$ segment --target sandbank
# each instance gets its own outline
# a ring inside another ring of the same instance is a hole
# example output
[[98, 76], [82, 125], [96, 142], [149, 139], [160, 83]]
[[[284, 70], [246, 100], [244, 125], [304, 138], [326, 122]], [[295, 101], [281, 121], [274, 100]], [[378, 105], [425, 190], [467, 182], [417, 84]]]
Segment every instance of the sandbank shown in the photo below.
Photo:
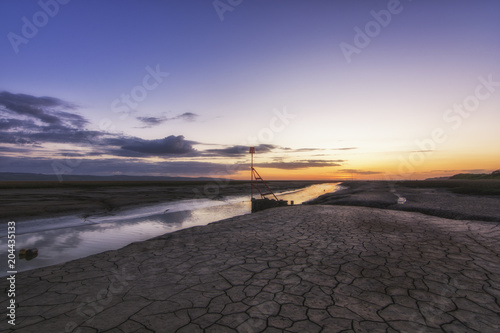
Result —
[[[405, 186], [405, 182], [365, 181], [351, 181], [340, 184], [346, 188], [333, 193], [328, 193], [307, 203], [310, 204], [360, 206], [418, 212], [434, 216], [443, 217], [453, 219], [491, 221], [500, 222], [500, 195], [480, 195], [455, 193], [445, 188], [434, 188], [430, 187], [418, 188]], [[482, 182], [486, 185], [488, 181], [480, 181], [474, 183], [474, 187], [480, 187]], [[404, 198], [403, 204], [398, 203], [398, 198]], [[499, 188], [500, 182], [492, 181], [497, 183]]]

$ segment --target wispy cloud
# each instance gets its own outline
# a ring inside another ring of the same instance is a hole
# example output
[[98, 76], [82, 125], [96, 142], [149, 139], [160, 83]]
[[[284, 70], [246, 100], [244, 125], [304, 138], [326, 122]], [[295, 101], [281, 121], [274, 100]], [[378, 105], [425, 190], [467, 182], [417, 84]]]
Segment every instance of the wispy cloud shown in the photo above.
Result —
[[366, 170], [348, 169], [341, 169], [340, 172], [352, 174], [365, 175], [369, 175], [380, 174], [383, 172], [375, 171]]
[[144, 124], [144, 126], [142, 127], [147, 128], [159, 125], [169, 120], [169, 118], [163, 117], [155, 117], [149, 116], [147, 117], [137, 117], [135, 118]]
[[298, 160], [294, 161], [278, 161], [274, 162], [258, 163], [258, 168], [272, 168], [286, 170], [291, 170], [312, 168], [323, 167], [336, 167], [342, 165], [343, 160], [335, 160], [331, 161], [323, 160]]
[[461, 173], [488, 173], [492, 171], [485, 169], [448, 169], [444, 170], [440, 169], [438, 170], [433, 170], [428, 172], [431, 173], [446, 173], [454, 175], [454, 174]]
[[333, 148], [329, 150], [345, 151], [350, 150], [355, 150], [360, 148], [358, 147], [345, 147], [341, 148]]
[[[205, 152], [212, 156], [229, 156], [236, 157], [243, 156], [249, 154], [249, 150], [250, 146], [238, 145], [230, 146], [225, 148], [217, 149], [209, 149]], [[267, 153], [279, 148], [279, 146], [272, 145], [268, 144], [261, 144], [255, 147], [256, 153]]]
[[174, 119], [181, 119], [187, 121], [195, 121], [198, 116], [199, 118], [199, 115], [191, 112], [186, 112], [173, 118]]
[[[61, 127], [81, 128], [89, 122], [86, 119], [79, 115], [61, 110], [72, 110], [77, 109], [75, 105], [53, 97], [40, 97], [24, 94], [14, 94], [4, 91], [0, 93], [0, 108], [6, 115], [5, 120], [13, 120], [20, 116], [29, 117], [40, 122], [44, 125], [54, 128]], [[10, 125], [15, 125], [12, 121]], [[6, 118], [10, 116], [12, 118]]]
[[140, 127], [143, 128], [149, 128], [160, 125], [166, 122], [174, 120], [181, 120], [189, 122], [192, 122], [196, 120], [199, 116], [200, 115], [190, 112], [186, 112], [184, 113], [173, 117], [161, 116], [157, 117], [153, 116], [141, 117], [136, 117], [136, 119], [140, 121], [144, 126]]
[[286, 148], [286, 150], [290, 150], [296, 152], [308, 152], [324, 150], [325, 149], [315, 148], [297, 148], [299, 149]]
[[[312, 147], [298, 148], [292, 148], [286, 147], [288, 148], [282, 148], [282, 149], [290, 152], [303, 153], [319, 151], [345, 151], [359, 149], [358, 147], [351, 147], [331, 148], [316, 148]], [[317, 155], [315, 156], [319, 156], [321, 155]]]
[[37, 144], [41, 142], [80, 142], [83, 137], [93, 137], [99, 133], [92, 131], [87, 131], [83, 128], [89, 123], [83, 116], [68, 111], [78, 108], [73, 104], [53, 97], [38, 97], [25, 94], [15, 94], [4, 91], [0, 93], [0, 109], [2, 112], [0, 120], [0, 143], [27, 144]]

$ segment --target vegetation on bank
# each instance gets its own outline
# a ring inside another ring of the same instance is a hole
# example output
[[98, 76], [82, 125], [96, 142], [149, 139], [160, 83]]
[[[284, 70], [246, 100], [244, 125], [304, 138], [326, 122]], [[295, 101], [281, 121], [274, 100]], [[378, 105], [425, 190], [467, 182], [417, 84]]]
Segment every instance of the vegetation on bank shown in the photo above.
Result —
[[[188, 186], [196, 186], [214, 183], [214, 181], [64, 181], [60, 182], [56, 181], [2, 181], [0, 184], [0, 189], [30, 189], [61, 188], [89, 188], [112, 187], [148, 187], [152, 186], [157, 187]], [[248, 181], [230, 181], [225, 184], [233, 184], [231, 185], [248, 183]]]
[[469, 174], [471, 173], [465, 174], [458, 174], [451, 177], [449, 178], [452, 179], [496, 179], [500, 180], [500, 170], [496, 170], [490, 174]]
[[[37, 189], [60, 188], [85, 188], [87, 189], [109, 187], [171, 187], [194, 186], [203, 186], [207, 185], [216, 186], [223, 186], [243, 185], [248, 184], [250, 187], [250, 181], [246, 180], [223, 180], [199, 181], [64, 181], [60, 182], [56, 181], [0, 181], [0, 189]], [[321, 183], [324, 181], [268, 181], [268, 184], [278, 190], [283, 187], [290, 187], [291, 184], [296, 184], [297, 187], [304, 186], [311, 184]]]
[[496, 179], [480, 178], [474, 179], [470, 179], [452, 178], [454, 179], [434, 180], [410, 181], [401, 181], [397, 183], [403, 186], [417, 188], [443, 188], [449, 190], [454, 193], [460, 194], [477, 195], [500, 195], [500, 178]]

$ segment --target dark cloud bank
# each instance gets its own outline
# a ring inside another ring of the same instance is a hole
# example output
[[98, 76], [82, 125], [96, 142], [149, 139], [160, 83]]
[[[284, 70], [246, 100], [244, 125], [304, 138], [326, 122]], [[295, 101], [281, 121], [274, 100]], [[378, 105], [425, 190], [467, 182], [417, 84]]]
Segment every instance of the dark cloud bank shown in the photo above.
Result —
[[[220, 173], [224, 167], [216, 163], [184, 162], [171, 161], [156, 163], [140, 160], [141, 157], [161, 156], [170, 158], [202, 155], [193, 146], [196, 142], [187, 140], [182, 136], [169, 135], [162, 139], [146, 140], [141, 138], [109, 133], [105, 131], [88, 130], [86, 126], [90, 124], [86, 118], [76, 113], [78, 107], [71, 103], [52, 97], [38, 97], [25, 94], [14, 94], [3, 90], [0, 94], [0, 125], [1, 163], [0, 172], [53, 172], [51, 165], [55, 164], [70, 165], [79, 165], [79, 171], [91, 174], [126, 173], [137, 174], [163, 174], [167, 173], [204, 174]], [[76, 145], [75, 151], [61, 151], [59, 156], [52, 156], [44, 158], [28, 156], [32, 152], [49, 143], [64, 143]], [[72, 157], [104, 156], [102, 159], [85, 159], [83, 163], [71, 162]], [[192, 121], [198, 116], [193, 113], [185, 113], [174, 118]], [[119, 157], [131, 157], [134, 159], [123, 159]], [[155, 122], [150, 119], [150, 124]]]
[[[247, 164], [229, 165], [214, 162], [213, 158], [222, 157], [245, 157], [250, 147], [242, 145], [229, 146], [224, 148], [199, 151], [193, 147], [200, 142], [187, 140], [181, 135], [169, 135], [161, 139], [146, 140], [141, 138], [87, 129], [89, 121], [77, 112], [79, 106], [53, 97], [40, 97], [24, 94], [14, 94], [3, 90], [0, 95], [0, 172], [54, 173], [54, 165], [68, 165], [82, 173], [98, 175], [112, 174], [201, 175], [219, 175], [247, 167]], [[259, 166], [291, 170], [319, 166], [340, 166], [339, 161], [301, 160], [303, 161], [263, 163]], [[195, 121], [199, 115], [189, 112], [173, 117], [136, 117], [146, 127], [152, 127], [171, 120]], [[62, 149], [53, 156], [41, 157], [30, 156], [31, 153], [49, 143], [65, 143], [75, 145], [75, 150]], [[256, 146], [257, 153], [271, 152], [278, 149], [291, 150], [273, 145], [263, 144]], [[175, 161], [180, 157], [212, 158], [211, 162], [187, 161]], [[153, 162], [144, 158], [161, 156], [167, 161]]]
[[[183, 136], [175, 136], [171, 135], [162, 139], [154, 140], [145, 140], [140, 138], [111, 134], [104, 131], [92, 131], [85, 128], [89, 123], [84, 117], [70, 111], [77, 109], [76, 105], [51, 97], [39, 97], [23, 94], [13, 94], [5, 91], [0, 93], [0, 143], [40, 144], [47, 143], [70, 143], [83, 145], [92, 144], [110, 151], [117, 148], [142, 153], [146, 155], [178, 155], [193, 152], [192, 141], [186, 141]], [[188, 115], [184, 114], [179, 117], [191, 117], [195, 114]]]

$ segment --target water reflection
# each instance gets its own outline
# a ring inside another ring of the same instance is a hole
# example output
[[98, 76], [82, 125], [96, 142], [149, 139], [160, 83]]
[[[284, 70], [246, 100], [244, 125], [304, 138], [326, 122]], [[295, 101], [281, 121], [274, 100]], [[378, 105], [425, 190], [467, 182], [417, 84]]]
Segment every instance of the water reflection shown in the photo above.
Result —
[[286, 200], [290, 203], [293, 199], [294, 204], [302, 204], [302, 203], [316, 198], [324, 194], [336, 191], [339, 187], [338, 183], [328, 183], [324, 184], [319, 184], [313, 185], [304, 189], [289, 192], [278, 195], [278, 199]]
[[[17, 223], [16, 244], [16, 249], [29, 248], [37, 248], [39, 252], [37, 257], [30, 261], [16, 259], [16, 268], [18, 272], [65, 262], [109, 250], [117, 249], [131, 243], [148, 239], [167, 233], [195, 226], [205, 225], [212, 222], [236, 216], [250, 213], [250, 201], [248, 196], [227, 197], [224, 201], [204, 200], [189, 200], [174, 202], [122, 211], [110, 216], [96, 216], [86, 219], [75, 216], [70, 216], [53, 219], [41, 219]], [[279, 198], [285, 200], [294, 200], [296, 205], [325, 193], [335, 191], [337, 184], [317, 184], [301, 190], [279, 194]], [[3, 233], [0, 237], [0, 257], [7, 258], [7, 238]], [[0, 265], [0, 275], [6, 275], [7, 269], [7, 260], [1, 260]]]

